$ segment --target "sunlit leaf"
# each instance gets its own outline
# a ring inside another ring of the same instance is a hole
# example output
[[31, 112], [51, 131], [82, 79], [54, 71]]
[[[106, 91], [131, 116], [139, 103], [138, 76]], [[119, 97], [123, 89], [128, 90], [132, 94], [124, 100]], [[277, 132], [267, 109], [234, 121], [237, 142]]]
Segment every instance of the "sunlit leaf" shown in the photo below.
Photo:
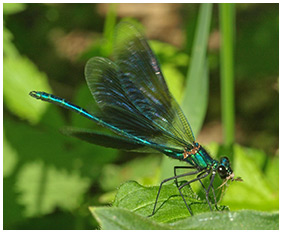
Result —
[[48, 84], [47, 77], [44, 73], [40, 72], [37, 68], [28, 58], [20, 57], [12, 57], [14, 58], [6, 57], [5, 56], [3, 64], [3, 87], [4, 104], [9, 110], [20, 118], [28, 120], [32, 123], [38, 122], [41, 117], [46, 109], [47, 105], [39, 101], [34, 101], [34, 99], [29, 96], [29, 92], [33, 90], [43, 90], [49, 93], [51, 89]]
[[160, 198], [160, 202], [155, 215], [148, 217], [151, 213], [158, 187], [152, 187], [146, 188], [135, 182], [128, 182], [121, 186], [117, 194], [113, 207], [90, 207], [90, 211], [100, 224], [102, 230], [119, 230], [132, 229], [130, 230], [163, 229], [171, 230], [206, 229], [212, 230], [219, 229], [223, 229], [227, 230], [236, 229], [278, 229], [278, 225], [279, 217], [278, 213], [269, 213], [246, 210], [234, 212], [228, 211], [215, 211], [211, 212], [206, 209], [207, 204], [192, 197], [188, 198], [190, 192], [186, 189], [185, 195], [189, 203], [192, 202], [191, 208], [195, 211], [195, 215], [191, 217], [184, 204], [182, 199], [179, 194], [177, 188], [172, 185], [164, 185]]
[[[128, 209], [134, 212], [144, 216], [148, 216], [152, 214], [153, 209], [156, 198], [158, 192], [159, 186], [147, 187], [142, 186], [134, 181], [123, 183], [119, 189], [113, 204], [114, 207], [119, 207]], [[160, 222], [173, 222], [177, 220], [183, 219], [191, 216], [176, 186], [172, 184], [168, 185], [163, 185], [158, 201], [156, 212], [150, 219]], [[190, 207], [195, 215], [204, 212], [210, 211], [208, 205], [205, 201], [200, 200], [191, 190], [187, 185], [182, 190], [183, 195], [184, 195], [187, 202]]]
[[3, 6], [3, 11], [4, 15], [13, 14], [23, 11], [26, 7], [27, 6], [23, 3], [4, 3]]
[[12, 43], [13, 37], [12, 33], [5, 27], [5, 23], [3, 29], [3, 55], [6, 56], [14, 57], [18, 55], [18, 52], [14, 44]]

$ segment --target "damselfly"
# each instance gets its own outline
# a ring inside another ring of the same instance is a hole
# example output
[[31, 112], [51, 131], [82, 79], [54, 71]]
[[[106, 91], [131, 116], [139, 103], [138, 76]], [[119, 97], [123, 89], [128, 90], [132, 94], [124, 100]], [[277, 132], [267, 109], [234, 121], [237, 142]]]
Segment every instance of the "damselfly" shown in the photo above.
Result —
[[[177, 186], [185, 204], [191, 215], [193, 214], [182, 193], [182, 188], [196, 181], [200, 182], [206, 193], [206, 199], [211, 211], [212, 209], [208, 194], [212, 190], [216, 205], [216, 199], [213, 182], [217, 173], [224, 181], [235, 180], [228, 158], [224, 157], [218, 161], [212, 158], [209, 154], [200, 144], [196, 142], [191, 127], [179, 106], [169, 91], [158, 62], [143, 34], [132, 24], [126, 21], [120, 23], [116, 28], [114, 44], [114, 62], [106, 58], [100, 57], [93, 57], [87, 63], [85, 69], [85, 77], [90, 91], [98, 105], [99, 111], [94, 115], [84, 109], [56, 96], [43, 92], [33, 91], [29, 93], [32, 97], [56, 104], [76, 112], [100, 125], [113, 131], [117, 136], [106, 135], [88, 130], [71, 130], [68, 134], [95, 144], [121, 149], [140, 151], [148, 151], [160, 152], [172, 158], [187, 162], [188, 166], [174, 168], [174, 176], [162, 181], [158, 191], [153, 210], [152, 216], [155, 212], [162, 185], [168, 181], [183, 177], [193, 175], [197, 177]], [[176, 171], [181, 168], [191, 169], [191, 171], [177, 176]], [[201, 180], [210, 175], [210, 183], [206, 188]]]

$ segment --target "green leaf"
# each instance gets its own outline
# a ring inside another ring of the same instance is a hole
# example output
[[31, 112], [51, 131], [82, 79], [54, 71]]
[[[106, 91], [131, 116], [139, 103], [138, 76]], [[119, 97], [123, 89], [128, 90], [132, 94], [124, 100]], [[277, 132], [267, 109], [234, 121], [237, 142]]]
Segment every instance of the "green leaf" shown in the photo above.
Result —
[[143, 185], [154, 185], [158, 184], [159, 178], [159, 171], [160, 155], [151, 155], [142, 157], [138, 157], [126, 163], [121, 165], [113, 164], [108, 164], [103, 167], [101, 175], [99, 181], [100, 185], [107, 193], [103, 195], [99, 198], [100, 203], [106, 203], [113, 202], [114, 198], [116, 194], [116, 187], [130, 179], [138, 182]]
[[4, 3], [3, 6], [3, 13], [4, 15], [13, 14], [20, 12], [24, 10], [25, 10], [26, 6], [26, 4], [20, 3]]
[[[229, 211], [216, 211], [210, 212], [206, 203], [197, 199], [192, 196], [188, 187], [185, 191], [184, 194], [188, 203], [194, 203], [190, 206], [196, 213], [191, 217], [184, 204], [182, 199], [179, 194], [178, 189], [173, 185], [164, 185], [162, 190], [155, 215], [148, 217], [151, 214], [158, 188], [159, 187], [144, 187], [133, 181], [123, 184], [119, 189], [112, 207], [90, 207], [90, 211], [99, 223], [102, 230], [122, 230], [129, 229], [133, 230], [160, 229], [173, 229], [177, 230], [184, 229], [259, 229], [278, 229], [279, 216], [277, 212], [273, 213], [269, 213], [246, 210], [233, 212]], [[222, 210], [227, 208], [221, 207]]]
[[200, 8], [197, 27], [193, 44], [192, 52], [189, 70], [187, 76], [187, 82], [185, 87], [184, 96], [182, 103], [182, 109], [188, 120], [193, 130], [195, 136], [197, 136], [201, 128], [206, 112], [207, 108], [208, 96], [208, 72], [207, 59], [206, 57], [210, 27], [212, 12], [212, 4], [202, 4]]
[[276, 190], [278, 195], [279, 185], [279, 157], [277, 156], [274, 157], [269, 159], [269, 163], [268, 161], [266, 169], [266, 174], [269, 184], [272, 185], [273, 189]]
[[183, 89], [184, 77], [180, 71], [173, 65], [169, 64], [163, 64], [162, 66], [162, 70], [166, 81], [170, 91], [176, 100], [179, 101], [182, 99], [183, 93]]
[[3, 177], [7, 177], [10, 176], [13, 172], [18, 161], [18, 155], [16, 151], [10, 144], [5, 135], [5, 131], [3, 129]]
[[183, 220], [175, 223], [174, 225], [176, 229], [189, 229], [218, 230], [263, 230], [272, 229], [279, 230], [279, 212], [272, 213], [262, 212], [247, 210], [243, 210], [239, 211], [231, 212], [233, 211], [203, 213], [192, 218]]
[[[151, 215], [159, 188], [159, 186], [145, 187], [141, 185], [134, 181], [129, 181], [120, 186], [113, 205], [115, 207], [125, 208], [130, 210], [138, 214], [145, 216]], [[176, 186], [172, 184], [168, 185], [163, 185], [161, 190], [156, 209], [156, 213], [150, 218], [156, 221], [164, 223], [165, 222], [174, 222], [178, 220], [186, 218], [191, 216], [185, 205], [183, 200]], [[200, 200], [191, 190], [188, 185], [181, 190], [188, 204], [192, 210], [194, 215], [204, 212], [210, 212], [208, 205], [205, 201]]]
[[[44, 126], [43, 121], [38, 129], [29, 125], [22, 121], [20, 122], [14, 121], [6, 117], [4, 126], [5, 132], [5, 137], [10, 146], [17, 155], [18, 160], [15, 169], [8, 167], [10, 173], [13, 172], [8, 178], [12, 178], [10, 193], [5, 192], [6, 199], [21, 206], [22, 215], [26, 217], [42, 215], [52, 213], [57, 209], [60, 211], [64, 210], [73, 211], [82, 208], [81, 204], [90, 186], [90, 180], [95, 181], [99, 175], [104, 163], [110, 162], [118, 156], [116, 151], [94, 146], [60, 134], [58, 130], [53, 128], [57, 126], [49, 124]], [[55, 118], [60, 118], [55, 105], [54, 109], [41, 119], [51, 120], [53, 122]], [[10, 213], [7, 221], [10, 221], [11, 217], [15, 213]], [[5, 153], [7, 153], [7, 149], [5, 144]], [[7, 197], [14, 195], [12, 199]], [[55, 117], [51, 117], [53, 113]], [[11, 205], [8, 202], [7, 206]], [[8, 209], [5, 213], [10, 211]]]
[[43, 103], [40, 101], [36, 101], [29, 96], [29, 92], [33, 90], [43, 90], [49, 93], [51, 89], [48, 84], [47, 77], [44, 73], [40, 72], [37, 68], [28, 58], [22, 57], [5, 57], [3, 63], [4, 70], [3, 71], [3, 83], [4, 87], [3, 89], [4, 103], [9, 110], [20, 118], [28, 120], [32, 123], [37, 123], [45, 111], [48, 105]]
[[14, 57], [18, 56], [18, 52], [16, 47], [15, 46], [12, 41], [13, 39], [13, 34], [5, 27], [5, 23], [4, 25], [3, 30], [3, 45], [4, 45], [3, 49], [3, 53], [4, 57], [7, 56]]
[[[187, 65], [189, 61], [189, 56], [185, 53], [180, 50], [176, 47], [170, 44], [154, 40], [150, 40], [149, 43], [150, 46], [154, 52], [155, 56], [156, 54], [159, 60], [160, 58], [161, 64], [161, 69], [163, 65], [163, 64], [167, 64], [184, 67], [184, 68], [188, 66]], [[169, 78], [174, 79], [173, 75]]]
[[[133, 181], [122, 184], [119, 189], [112, 207], [90, 207], [90, 211], [99, 223], [102, 230], [124, 230], [128, 229], [133, 230], [159, 229], [178, 230], [207, 229], [212, 230], [219, 229], [223, 230], [240, 229], [278, 229], [279, 216], [277, 212], [272, 213], [244, 210], [232, 212], [231, 211], [216, 211], [210, 212], [206, 203], [195, 198], [187, 186], [184, 194], [188, 203], [194, 203], [190, 205], [195, 215], [191, 217], [184, 204], [182, 199], [179, 194], [178, 189], [173, 185], [164, 185], [162, 189], [157, 207], [157, 211], [153, 216], [148, 217], [152, 212], [153, 207], [157, 192], [159, 187], [144, 187]], [[228, 208], [220, 207], [221, 210]]]
[[[64, 209], [69, 210], [79, 207], [82, 194], [89, 188], [90, 180], [86, 178], [82, 178], [77, 171], [68, 172], [63, 169], [59, 170], [51, 166], [48, 166], [41, 161], [37, 161], [23, 165], [21, 170], [18, 176], [18, 180], [16, 184], [16, 191], [19, 193], [18, 202], [24, 206], [25, 206], [25, 215], [30, 217], [36, 215], [45, 214], [53, 212], [55, 208], [59, 206]], [[61, 189], [61, 193], [57, 191]], [[65, 198], [67, 197], [73, 197], [71, 198]]]
[[182, 98], [183, 94], [184, 79], [185, 79], [184, 75], [179, 71], [180, 67], [185, 68], [187, 67], [187, 62], [188, 64], [189, 59], [188, 55], [182, 52], [181, 52], [175, 47], [169, 44], [160, 42], [158, 41], [149, 41], [150, 46], [160, 61], [160, 66], [169, 89], [172, 94], [177, 101], [180, 102]]
[[[253, 155], [257, 154], [259, 156], [262, 152], [259, 150], [244, 148], [238, 145], [234, 145], [234, 162], [232, 166], [234, 170], [235, 176], [239, 176], [243, 178], [243, 182], [234, 182], [230, 184], [223, 199], [222, 203], [229, 206], [233, 210], [245, 208], [251, 209], [262, 210], [279, 210], [279, 202], [278, 187], [276, 190], [270, 183], [267, 176], [264, 174], [258, 164], [254, 162]], [[279, 171], [278, 166], [273, 166], [274, 172], [278, 174]], [[278, 181], [278, 177], [276, 177], [276, 181]]]
[[135, 180], [143, 185], [150, 185], [158, 183], [158, 167], [160, 160], [160, 155], [148, 155], [150, 156], [139, 157], [121, 165], [113, 164], [108, 164], [104, 166], [99, 182], [101, 186], [104, 190], [109, 191], [113, 190], [121, 184], [130, 179]]
[[106, 207], [90, 207], [90, 211], [97, 220], [100, 225], [102, 230], [272, 230], [279, 230], [279, 213], [270, 213], [246, 210], [233, 212], [215, 212], [203, 213], [196, 216], [168, 224], [156, 222], [147, 217], [141, 216], [126, 209], [113, 207], [112, 208]]
[[131, 212], [125, 209], [112, 207], [114, 208], [100, 207], [90, 207], [90, 210], [93, 215], [96, 219], [100, 225], [102, 230], [158, 230], [163, 230], [167, 229], [166, 227], [161, 224], [151, 221], [150, 219]]

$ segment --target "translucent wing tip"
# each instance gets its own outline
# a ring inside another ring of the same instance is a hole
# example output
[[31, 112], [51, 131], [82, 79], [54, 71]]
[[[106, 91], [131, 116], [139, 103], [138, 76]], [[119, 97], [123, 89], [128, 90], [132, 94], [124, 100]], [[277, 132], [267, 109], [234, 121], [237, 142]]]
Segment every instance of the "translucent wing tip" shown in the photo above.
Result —
[[144, 32], [144, 27], [139, 21], [129, 18], [127, 18], [122, 20], [117, 24], [115, 32], [115, 34], [118, 34], [118, 31], [125, 29], [124, 28], [133, 30], [137, 32], [142, 33]]
[[85, 77], [89, 87], [90, 87], [93, 81], [94, 80], [100, 78], [107, 69], [119, 70], [115, 63], [110, 60], [106, 58], [100, 57], [93, 57], [87, 61], [84, 72], [85, 73]]

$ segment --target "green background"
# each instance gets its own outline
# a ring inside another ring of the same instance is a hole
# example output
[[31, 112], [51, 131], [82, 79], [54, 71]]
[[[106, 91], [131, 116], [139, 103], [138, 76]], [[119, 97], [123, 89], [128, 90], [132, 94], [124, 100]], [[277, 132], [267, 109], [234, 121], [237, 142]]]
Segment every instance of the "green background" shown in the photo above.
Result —
[[[117, 212], [127, 224], [132, 218], [143, 223], [138, 214], [133, 216], [134, 206], [120, 206], [132, 212], [121, 214], [115, 202], [115, 208], [96, 207], [107, 206], [113, 202], [118, 186], [129, 180], [134, 180], [143, 185], [151, 186], [159, 184], [161, 179], [172, 173], [173, 165], [162, 155], [125, 152], [93, 145], [62, 135], [59, 130], [66, 125], [100, 129], [96, 125], [78, 115], [55, 106], [32, 99], [28, 94], [31, 90], [46, 91], [67, 99], [78, 105], [91, 110], [94, 102], [85, 82], [83, 71], [86, 61], [93, 56], [111, 57], [112, 49], [112, 33], [115, 25], [121, 18], [128, 17], [134, 18], [142, 23], [150, 41], [151, 46], [158, 57], [168, 85], [175, 98], [181, 103], [200, 143], [206, 146], [214, 157], [228, 150], [223, 146], [227, 142], [223, 132], [228, 126], [221, 124], [222, 104], [221, 94], [220, 25], [220, 7], [217, 3], [210, 6], [211, 20], [206, 46], [208, 51], [204, 71], [208, 70], [209, 80], [205, 91], [196, 93], [187, 97], [187, 90], [193, 90], [195, 86], [189, 77], [189, 70], [193, 62], [193, 43], [197, 29], [200, 4], [121, 4], [117, 5], [101, 4], [4, 4], [4, 26], [3, 95], [4, 99], [3, 168], [4, 229], [100, 229], [116, 229], [114, 225], [104, 225]], [[234, 58], [235, 142], [233, 149], [232, 163], [236, 176], [241, 176], [245, 182], [232, 183], [227, 190], [221, 204], [228, 206], [231, 211], [249, 210], [268, 211], [264, 214], [253, 212], [246, 214], [254, 217], [249, 219], [242, 217], [247, 212], [238, 212], [241, 217], [251, 223], [259, 216], [263, 219], [271, 218], [262, 228], [270, 225], [274, 230], [278, 228], [277, 216], [272, 214], [278, 213], [278, 142], [279, 120], [278, 108], [279, 14], [278, 4], [234, 4]], [[191, 225], [198, 229], [212, 229], [212, 222], [204, 226], [199, 224], [199, 219], [193, 217]], [[180, 221], [177, 229], [186, 229], [190, 225]], [[170, 229], [170, 226], [155, 224], [156, 229]], [[184, 203], [173, 202], [171, 206], [176, 209]], [[157, 222], [164, 223], [161, 218], [155, 217]], [[194, 114], [200, 106], [200, 114]], [[197, 195], [204, 195], [199, 190]], [[234, 229], [228, 225], [226, 229]], [[245, 228], [253, 229], [252, 225]], [[183, 219], [189, 217], [183, 214]], [[147, 226], [152, 227], [150, 221]], [[129, 196], [128, 201], [133, 199]]]

